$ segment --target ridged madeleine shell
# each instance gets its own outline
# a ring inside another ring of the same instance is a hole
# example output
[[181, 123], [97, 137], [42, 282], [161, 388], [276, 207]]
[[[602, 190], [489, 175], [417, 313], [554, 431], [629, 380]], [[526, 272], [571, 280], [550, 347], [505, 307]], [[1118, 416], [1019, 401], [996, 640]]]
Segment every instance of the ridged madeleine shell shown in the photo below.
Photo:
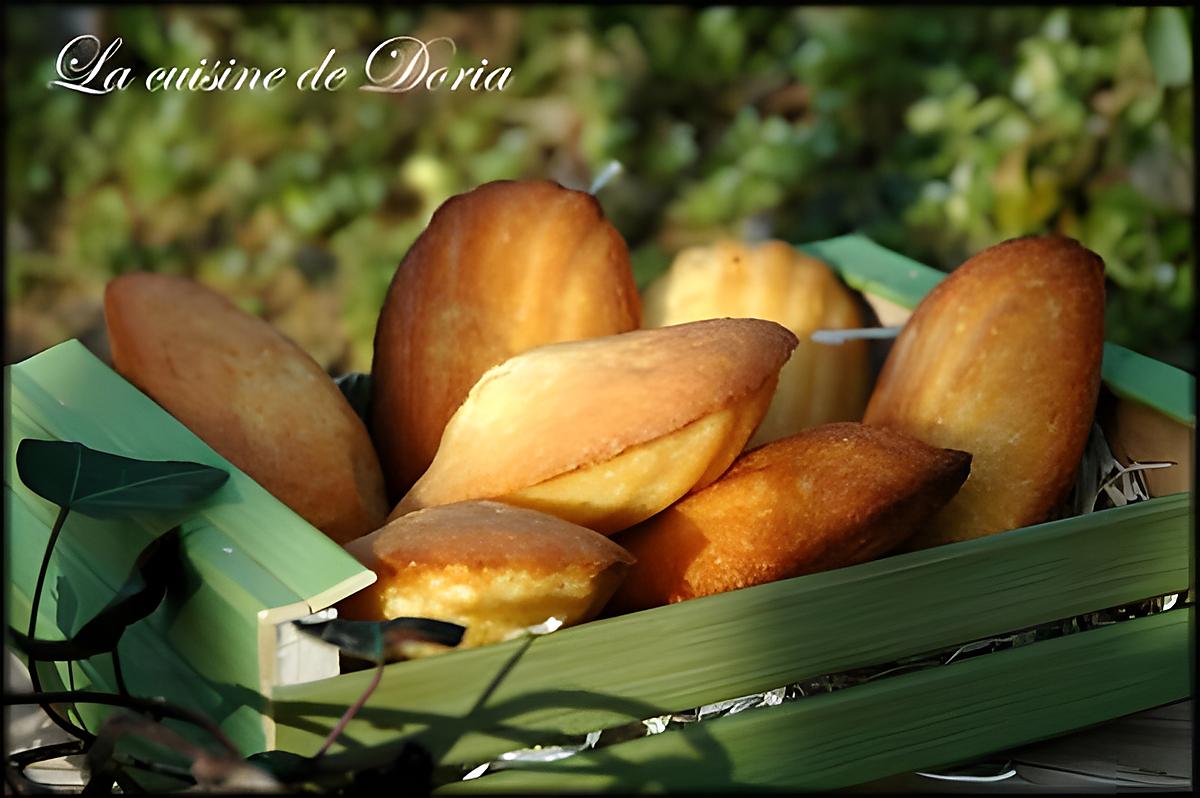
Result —
[[778, 322], [796, 334], [800, 343], [782, 370], [768, 413], [748, 446], [752, 447], [823, 423], [860, 420], [870, 391], [871, 371], [867, 341], [858, 340], [832, 346], [811, 341], [810, 334], [817, 329], [844, 329], [861, 327], [866, 322], [852, 292], [843, 285], [827, 265], [781, 241], [769, 241], [754, 245], [731, 240], [720, 240], [709, 246], [688, 248], [679, 253], [668, 272], [651, 284], [644, 297], [644, 327], [656, 327], [718, 317], [754, 317]]
[[981, 251], [949, 275], [922, 300], [895, 343], [881, 373], [864, 418], [866, 423], [900, 430], [936, 446], [969, 450], [974, 457], [971, 476], [958, 495], [909, 545], [916, 548], [978, 537], [1043, 521], [1070, 488], [1093, 421], [1100, 383], [1104, 328], [1104, 267], [1101, 259], [1072, 239], [1051, 236], [1015, 239]]
[[391, 495], [396, 498], [409, 488], [432, 462], [446, 424], [483, 372], [516, 354], [544, 344], [610, 335], [638, 328], [641, 310], [625, 243], [592, 196], [545, 180], [492, 182], [445, 201], [399, 265], [385, 299], [375, 334], [370, 431], [380, 454]]

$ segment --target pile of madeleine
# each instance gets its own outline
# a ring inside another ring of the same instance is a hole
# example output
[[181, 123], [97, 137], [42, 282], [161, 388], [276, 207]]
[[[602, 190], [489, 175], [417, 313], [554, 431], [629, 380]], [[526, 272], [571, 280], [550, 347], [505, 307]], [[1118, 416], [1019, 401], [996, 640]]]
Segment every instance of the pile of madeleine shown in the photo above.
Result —
[[1096, 410], [1103, 338], [1104, 273], [1101, 259], [1069, 238], [1031, 237], [1001, 243], [970, 258], [926, 296], [905, 325], [875, 380], [865, 340], [816, 344], [812, 331], [865, 327], [864, 303], [824, 264], [777, 240], [754, 245], [728, 241], [688, 250], [639, 298], [625, 242], [591, 195], [544, 181], [499, 181], [446, 200], [399, 265], [382, 308], [375, 337], [370, 406], [365, 423], [318, 364], [274, 328], [194, 281], [149, 273], [126, 274], [107, 285], [105, 314], [115, 369], [240, 469], [377, 574], [376, 582], [338, 605], [343, 618], [427, 617], [464, 624], [466, 647], [499, 641], [553, 617], [567, 625], [858, 563], [888, 554], [987, 535], [1044, 521], [1072, 486]]

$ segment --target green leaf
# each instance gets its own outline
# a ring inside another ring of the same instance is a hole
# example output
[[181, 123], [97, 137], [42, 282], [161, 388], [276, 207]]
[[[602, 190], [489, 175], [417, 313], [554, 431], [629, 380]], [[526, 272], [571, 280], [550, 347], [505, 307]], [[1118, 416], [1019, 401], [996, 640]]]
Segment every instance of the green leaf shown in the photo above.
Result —
[[427, 795], [431, 791], [434, 762], [429, 750], [415, 741], [405, 741], [400, 750], [383, 765], [355, 771], [346, 793], [354, 795], [376, 795], [385, 794], [393, 790], [395, 784], [402, 784], [414, 795]]
[[336, 378], [335, 382], [357, 415], [366, 423], [368, 419], [371, 393], [371, 375], [358, 372], [351, 372]]
[[1182, 10], [1176, 7], [1165, 6], [1153, 8], [1150, 12], [1145, 31], [1145, 44], [1155, 74], [1160, 84], [1169, 87], [1176, 87], [1188, 84], [1191, 79], [1192, 49], [1189, 28]]
[[313, 623], [295, 622], [300, 631], [319, 638], [336, 646], [345, 653], [368, 660], [379, 661], [390, 651], [403, 642], [426, 642], [453, 647], [459, 645], [466, 628], [452, 623], [428, 619], [403, 617], [387, 621], [356, 621], [339, 619]]
[[152, 541], [142, 550], [125, 582], [106, 606], [71, 638], [63, 641], [54, 641], [31, 639], [10, 626], [9, 632], [15, 644], [34, 659], [46, 661], [79, 660], [114, 650], [127, 627], [153, 613], [165, 597], [179, 555], [180, 527], [175, 527]]
[[305, 781], [313, 777], [317, 771], [317, 761], [310, 757], [305, 757], [291, 752], [279, 750], [270, 750], [256, 753], [246, 758], [246, 762], [265, 771], [282, 783], [295, 783]]
[[20, 442], [16, 456], [17, 471], [25, 485], [36, 494], [62, 507], [99, 519], [118, 517], [139, 511], [167, 511], [185, 508], [207, 497], [228, 480], [228, 474], [221, 469], [193, 462], [137, 460], [94, 450], [77, 442], [25, 439]]
[[246, 758], [246, 763], [265, 771], [281, 783], [295, 787], [305, 783], [324, 792], [346, 795], [371, 795], [394, 792], [397, 784], [404, 785], [403, 793], [415, 795], [428, 795], [430, 788], [434, 761], [426, 748], [412, 741], [405, 741], [398, 750], [393, 747], [378, 747], [364, 754], [363, 758], [351, 768], [343, 767], [339, 761], [323, 756], [305, 757], [287, 751], [275, 750], [256, 753]]

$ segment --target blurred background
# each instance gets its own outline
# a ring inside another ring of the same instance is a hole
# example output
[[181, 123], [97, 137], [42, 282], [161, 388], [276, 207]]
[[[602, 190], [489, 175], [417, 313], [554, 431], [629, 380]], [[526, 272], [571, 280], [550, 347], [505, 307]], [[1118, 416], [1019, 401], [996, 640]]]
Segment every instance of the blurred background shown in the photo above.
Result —
[[[754, 9], [649, 7], [401, 9], [123, 6], [110, 8], [8, 7], [7, 16], [6, 363], [76, 336], [105, 357], [101, 298], [105, 281], [125, 271], [147, 270], [195, 276], [275, 323], [333, 374], [369, 369], [376, 317], [393, 271], [436, 207], [451, 195], [498, 178], [545, 176], [580, 189], [612, 158], [625, 168], [598, 196], [627, 241], [642, 285], [663, 269], [681, 247], [727, 235], [806, 242], [857, 230], [915, 259], [949, 271], [979, 249], [1014, 236], [1054, 231], [1078, 238], [1108, 264], [1108, 339], [1193, 371], [1194, 182], [1191, 8]], [[413, 92], [389, 95], [357, 91], [367, 54], [386, 37], [454, 38], [462, 64], [511, 64], [514, 74], [505, 92]], [[59, 49], [83, 33], [125, 39], [116, 64], [132, 67], [139, 85], [100, 98], [47, 87]], [[152, 69], [232, 57], [246, 64], [288, 67], [288, 81], [274, 92], [148, 93], [139, 83]], [[352, 72], [342, 90], [317, 94], [295, 90], [294, 79], [331, 49]]]

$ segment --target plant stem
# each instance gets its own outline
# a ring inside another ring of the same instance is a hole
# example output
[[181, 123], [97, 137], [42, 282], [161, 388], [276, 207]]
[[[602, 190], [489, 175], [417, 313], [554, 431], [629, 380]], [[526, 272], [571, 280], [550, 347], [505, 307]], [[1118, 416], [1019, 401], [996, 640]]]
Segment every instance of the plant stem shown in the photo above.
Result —
[[25, 770], [34, 764], [62, 757], [77, 755], [83, 753], [83, 743], [78, 739], [67, 742], [50, 744], [9, 754], [7, 764], [16, 770], [16, 772], [22, 779], [26, 779]]
[[[36, 638], [36, 627], [42, 594], [53, 550], [70, 511], [68, 506], [62, 506], [53, 525], [40, 568], [31, 604], [31, 610], [27, 635], [31, 640]], [[60, 714], [47, 702], [40, 706], [55, 724], [68, 733], [89, 743], [95, 737], [86, 730], [76, 726]], [[41, 683], [37, 668], [37, 662], [30, 654], [27, 661], [32, 686], [35, 693], [41, 692]]]
[[326, 738], [318, 752], [314, 755], [314, 759], [323, 756], [340, 735], [349, 722], [357, 712], [363, 706], [380, 683], [384, 668], [384, 660], [379, 660], [373, 678], [366, 689], [356, 702], [347, 709]]
[[32, 604], [28, 630], [28, 637], [34, 640], [42, 593], [53, 550], [69, 513], [69, 507], [64, 506], [60, 509], [52, 528], [36, 583], [35, 589], [32, 599]]
[[[71, 691], [76, 690], [74, 675], [74, 660], [67, 660], [68, 686]], [[80, 728], [86, 729], [84, 722], [77, 708], [73, 707], [76, 722]], [[70, 709], [65, 715], [69, 719], [71, 715]]]
[[186, 768], [158, 763], [133, 757], [114, 756], [114, 760], [124, 767], [147, 771], [148, 772], [173, 778], [195, 785], [195, 779]]
[[[468, 711], [466, 717], [470, 717], [481, 711], [484, 706], [532, 644], [537, 636], [526, 632], [513, 654], [500, 670], [496, 673]], [[461, 735], [461, 731], [445, 741], [437, 760], [437, 764], [445, 764], [442, 760]]]
[[239, 758], [241, 754], [225, 733], [210, 718], [188, 709], [162, 701], [90, 691], [52, 691], [27, 694], [3, 693], [4, 705], [24, 705], [62, 702], [89, 703], [122, 707], [191, 723], [204, 729], [232, 755]]
[[130, 694], [125, 683], [118, 653], [119, 645], [119, 639], [117, 643], [113, 648], [111, 652], [112, 661], [116, 683], [119, 693], [123, 696], [129, 696]]
[[5, 782], [7, 789], [5, 794], [20, 795], [24, 794], [18, 781], [17, 777], [12, 768], [6, 766], [5, 771]]

